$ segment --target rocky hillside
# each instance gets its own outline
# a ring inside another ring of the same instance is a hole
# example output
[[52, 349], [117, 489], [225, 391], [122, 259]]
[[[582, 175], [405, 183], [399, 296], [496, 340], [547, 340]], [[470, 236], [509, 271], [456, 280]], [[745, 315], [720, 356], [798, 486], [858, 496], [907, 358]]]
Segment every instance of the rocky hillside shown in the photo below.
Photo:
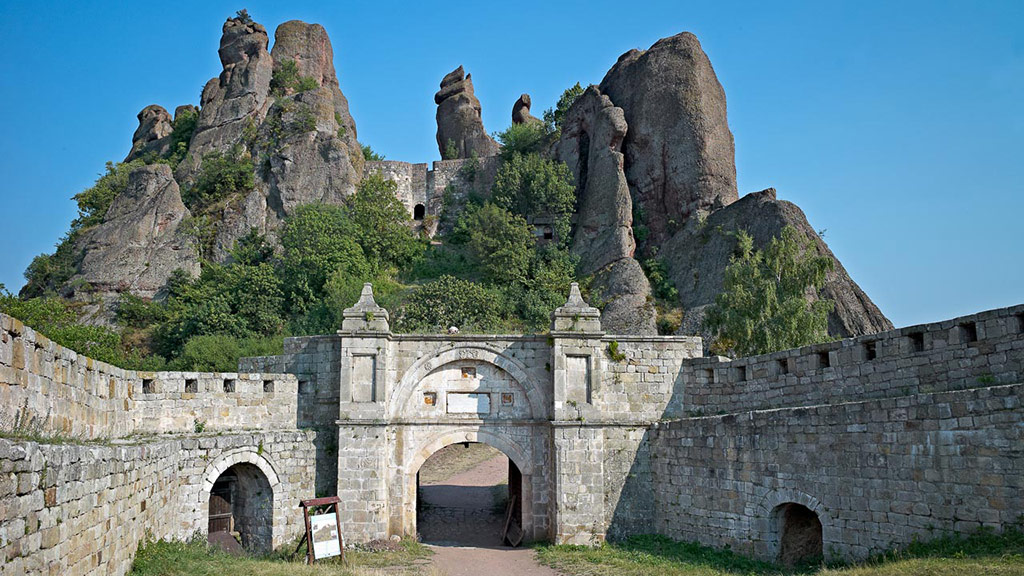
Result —
[[[175, 269], [198, 275], [202, 261], [225, 262], [237, 240], [255, 230], [274, 244], [283, 222], [305, 203], [342, 204], [364, 177], [364, 154], [334, 67], [332, 45], [323, 26], [293, 20], [278, 26], [271, 51], [267, 31], [243, 12], [225, 22], [219, 50], [223, 71], [204, 86], [199, 106], [178, 106], [173, 117], [160, 105], [143, 108], [122, 173], [111, 172], [110, 179], [122, 178], [115, 197], [96, 203], [95, 213], [84, 213], [52, 260], [66, 263], [72, 275], [32, 273], [23, 297], [56, 288], [62, 296], [81, 302], [92, 323], [110, 323], [117, 300], [125, 293], [160, 300]], [[658, 316], [645, 263], [656, 260], [679, 292], [677, 306], [686, 312], [679, 331], [699, 332], [704, 311], [722, 289], [723, 272], [734, 249], [733, 232], [746, 229], [759, 249], [791, 225], [813, 240], [816, 251], [836, 260], [797, 206], [777, 199], [773, 189], [738, 197], [732, 133], [728, 126], [725, 93], [696, 37], [685, 32], [622, 55], [599, 84], [588, 87], [567, 109], [543, 154], [568, 166], [577, 196], [570, 250], [579, 258], [578, 274], [593, 277], [592, 295], [603, 303], [605, 329], [620, 333], [656, 333]], [[438, 150], [445, 161], [461, 160], [457, 167], [435, 163], [435, 171], [393, 161], [368, 163], [369, 170], [410, 176], [397, 180], [397, 194], [426, 233], [436, 231], [443, 191], [488, 194], [482, 182], [492, 182], [502, 147], [485, 131], [471, 77], [460, 67], [444, 76], [435, 96]], [[836, 261], [823, 290], [812, 297], [832, 298], [836, 304], [829, 320], [829, 333], [839, 337], [888, 330], [892, 325]], [[530, 96], [524, 93], [512, 107], [513, 124], [542, 124], [530, 113]], [[543, 213], [530, 221], [543, 229]], [[462, 170], [463, 163], [486, 169]]]

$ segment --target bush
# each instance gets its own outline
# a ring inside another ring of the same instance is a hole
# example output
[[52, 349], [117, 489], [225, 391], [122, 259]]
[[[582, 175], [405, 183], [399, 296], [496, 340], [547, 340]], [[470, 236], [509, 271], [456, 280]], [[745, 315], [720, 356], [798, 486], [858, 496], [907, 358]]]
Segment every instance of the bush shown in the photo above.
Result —
[[54, 254], [42, 254], [34, 257], [24, 273], [27, 282], [22, 288], [19, 294], [23, 299], [57, 295], [60, 291], [76, 272], [85, 252], [76, 249], [77, 231], [73, 229], [67, 233], [57, 245]]
[[274, 68], [270, 85], [272, 95], [280, 97], [293, 93], [306, 91], [315, 89], [320, 86], [312, 76], [300, 76], [296, 62], [293, 60], [283, 60], [278, 67]]
[[495, 138], [501, 143], [502, 147], [500, 154], [502, 158], [506, 160], [517, 154], [523, 155], [532, 154], [541, 154], [548, 148], [553, 141], [553, 133], [549, 132], [545, 124], [538, 122], [529, 122], [521, 124], [512, 124], [504, 131], [495, 134]]
[[236, 193], [252, 191], [255, 183], [252, 160], [248, 153], [236, 145], [226, 154], [211, 152], [203, 157], [200, 170], [195, 183], [182, 194], [185, 205], [195, 214], [202, 212], [224, 199]]
[[358, 228], [348, 217], [344, 208], [336, 206], [313, 204], [299, 207], [285, 222], [281, 240], [284, 251], [282, 274], [290, 310], [297, 315], [306, 312], [316, 300], [323, 299], [324, 285], [330, 276], [340, 270], [351, 276], [366, 278], [371, 276], [371, 267], [362, 248], [356, 239]]
[[48, 297], [21, 300], [4, 291], [0, 295], [0, 312], [16, 318], [60, 345], [100, 361], [121, 366], [126, 365], [126, 356], [121, 347], [121, 339], [118, 333], [106, 327], [79, 324], [77, 312], [60, 299]]
[[378, 172], [367, 176], [360, 182], [356, 193], [348, 198], [345, 205], [346, 215], [355, 227], [355, 239], [362, 246], [367, 260], [375, 270], [379, 272], [386, 268], [392, 267], [396, 268], [422, 256], [424, 245], [412, 230], [410, 217], [405, 207], [396, 196], [397, 185], [394, 181], [383, 178]]
[[814, 244], [791, 226], [785, 226], [779, 237], [773, 239], [764, 251], [754, 250], [752, 238], [744, 231], [737, 233], [737, 251], [726, 268], [723, 289], [709, 309], [705, 327], [717, 334], [717, 345], [713, 346], [717, 352], [731, 351], [742, 356], [762, 354], [828, 341], [827, 318], [835, 303], [827, 299], [810, 300], [806, 294], [820, 291], [833, 264], [829, 257], [817, 254]]
[[191, 338], [186, 342], [180, 355], [167, 367], [173, 370], [215, 372], [234, 372], [238, 370], [238, 359], [245, 357], [273, 355], [283, 354], [283, 340], [279, 337], [254, 337], [240, 338], [222, 335], [200, 335]]
[[508, 325], [506, 320], [511, 314], [511, 308], [501, 292], [469, 281], [443, 275], [439, 280], [427, 284], [412, 293], [398, 320], [397, 324], [400, 330], [414, 332], [420, 331], [445, 332], [451, 325], [467, 332], [493, 332], [498, 328]]
[[535, 241], [531, 230], [525, 219], [491, 203], [487, 203], [479, 209], [468, 211], [458, 228], [468, 234], [467, 248], [477, 262], [485, 280], [501, 284], [523, 284], [527, 281], [532, 250]]
[[73, 231], [82, 229], [102, 223], [107, 212], [115, 197], [125, 191], [127, 187], [129, 174], [133, 169], [146, 165], [142, 158], [125, 163], [106, 162], [105, 174], [100, 175], [93, 186], [77, 194], [73, 198], [78, 204], [78, 216], [72, 223], [71, 227]]
[[493, 201], [498, 205], [514, 213], [525, 216], [540, 215], [551, 215], [555, 220], [554, 225], [556, 237], [561, 244], [568, 244], [570, 232], [570, 217], [575, 208], [576, 196], [571, 174], [565, 164], [543, 158], [537, 154], [514, 154], [503, 162], [498, 170], [492, 191]]

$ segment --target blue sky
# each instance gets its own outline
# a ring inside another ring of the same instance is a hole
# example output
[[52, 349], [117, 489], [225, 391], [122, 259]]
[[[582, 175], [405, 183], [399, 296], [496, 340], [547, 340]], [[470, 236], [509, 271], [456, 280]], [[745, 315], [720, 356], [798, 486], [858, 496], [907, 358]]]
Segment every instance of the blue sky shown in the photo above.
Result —
[[775, 186], [781, 198], [798, 203], [855, 279], [898, 327], [1024, 302], [1024, 2], [616, 2], [513, 3], [447, 2], [6, 2], [0, 4], [0, 151], [0, 282], [17, 291], [31, 257], [53, 248], [77, 211], [70, 197], [91, 184], [107, 160], [121, 160], [129, 149], [138, 111], [146, 105], [198, 104], [201, 87], [221, 70], [216, 51], [223, 20], [242, 6], [270, 30], [290, 18], [322, 23], [332, 38], [341, 86], [351, 104], [360, 140], [392, 159], [420, 162], [437, 159], [433, 95], [442, 76], [462, 63], [473, 76], [489, 132], [507, 126], [512, 104], [521, 92], [531, 93], [537, 116], [574, 82], [597, 83], [621, 53], [685, 30], [697, 33], [725, 89], [734, 136], [740, 194]]

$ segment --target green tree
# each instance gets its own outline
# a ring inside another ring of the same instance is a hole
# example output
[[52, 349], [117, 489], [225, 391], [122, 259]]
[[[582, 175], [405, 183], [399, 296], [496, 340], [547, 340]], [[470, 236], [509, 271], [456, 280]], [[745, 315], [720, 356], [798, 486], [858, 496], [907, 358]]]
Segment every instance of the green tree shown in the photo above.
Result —
[[391, 267], [397, 268], [419, 257], [423, 251], [424, 245], [412, 230], [410, 217], [405, 207], [396, 196], [397, 186], [395, 182], [385, 178], [378, 173], [374, 173], [363, 178], [358, 187], [357, 192], [346, 200], [345, 208], [347, 217], [355, 226], [355, 239], [363, 248], [367, 261], [378, 271]]
[[779, 237], [773, 239], [764, 251], [754, 250], [752, 237], [744, 231], [737, 233], [737, 251], [726, 268], [723, 289], [708, 312], [705, 325], [718, 336], [712, 347], [720, 351], [730, 351], [742, 356], [761, 354], [827, 341], [827, 317], [835, 304], [829, 299], [808, 298], [824, 286], [826, 275], [834, 266], [831, 259], [816, 252], [814, 244], [791, 226], [785, 226]]
[[563, 92], [558, 101], [554, 109], [548, 109], [544, 111], [543, 116], [544, 121], [548, 126], [550, 131], [560, 136], [562, 124], [569, 109], [576, 100], [584, 93], [585, 89], [578, 82]]
[[571, 174], [565, 164], [543, 158], [537, 154], [515, 154], [503, 161], [497, 172], [492, 191], [492, 195], [494, 203], [516, 214], [525, 216], [542, 215], [553, 216], [555, 232], [559, 242], [564, 244], [568, 242], [570, 230], [570, 218], [575, 206], [576, 196]]
[[284, 251], [282, 272], [289, 308], [293, 313], [300, 314], [309, 309], [316, 300], [322, 299], [324, 292], [324, 284], [330, 276], [339, 270], [350, 276], [367, 279], [373, 274], [362, 247], [356, 239], [358, 229], [342, 207], [318, 204], [300, 206], [286, 221], [281, 237], [281, 243]]
[[397, 328], [403, 331], [425, 331], [442, 332], [452, 325], [466, 332], [493, 332], [498, 328], [507, 325], [507, 320], [512, 311], [502, 293], [498, 290], [465, 280], [449, 276], [443, 276], [437, 280], [424, 285], [409, 296], [407, 303], [398, 319]]
[[[364, 160], [369, 161], [381, 161], [385, 160], [385, 155], [377, 153], [372, 149], [370, 145], [364, 143], [361, 147]], [[341, 124], [340, 120], [338, 124]]]
[[521, 155], [532, 154], [543, 154], [554, 140], [553, 135], [544, 123], [538, 122], [530, 122], [521, 124], [512, 124], [505, 130], [494, 135], [502, 146], [500, 153], [501, 157], [506, 160], [517, 154]]
[[123, 349], [120, 335], [109, 328], [78, 323], [78, 312], [72, 309], [61, 299], [51, 297], [27, 299], [20, 299], [2, 290], [0, 294], [0, 312], [16, 318], [60, 345], [100, 361], [122, 366], [127, 365], [127, 359]]
[[83, 255], [83, 250], [75, 248], [78, 233], [75, 229], [67, 233], [57, 245], [54, 254], [43, 254], [35, 256], [23, 274], [27, 281], [18, 294], [23, 298], [33, 298], [58, 294], [62, 288], [75, 273]]
[[535, 240], [529, 225], [524, 218], [494, 204], [486, 203], [481, 207], [468, 213], [463, 224], [460, 228], [468, 231], [468, 249], [477, 262], [486, 280], [500, 284], [525, 284], [528, 276], [533, 247]]

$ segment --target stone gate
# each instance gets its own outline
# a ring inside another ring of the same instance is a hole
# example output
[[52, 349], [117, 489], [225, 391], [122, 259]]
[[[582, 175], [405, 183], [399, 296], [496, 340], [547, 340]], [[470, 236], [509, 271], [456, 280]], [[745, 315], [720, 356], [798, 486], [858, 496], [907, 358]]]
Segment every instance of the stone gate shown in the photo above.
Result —
[[[700, 354], [700, 341], [693, 337], [614, 338], [602, 333], [598, 311], [584, 303], [575, 284], [568, 302], [555, 312], [551, 335], [400, 335], [389, 333], [389, 313], [375, 303], [368, 284], [356, 305], [346, 310], [339, 341], [338, 368], [339, 394], [337, 491], [343, 502], [342, 517], [351, 538], [364, 539], [416, 534], [417, 474], [421, 465], [437, 450], [455, 443], [480, 442], [504, 452], [520, 474], [521, 525], [527, 540], [601, 541], [616, 517], [605, 505], [612, 491], [622, 491], [635, 459], [639, 439], [651, 421], [664, 417], [681, 360]], [[627, 347], [644, 361], [612, 366]], [[644, 510], [626, 512], [618, 523], [642, 521]]]

